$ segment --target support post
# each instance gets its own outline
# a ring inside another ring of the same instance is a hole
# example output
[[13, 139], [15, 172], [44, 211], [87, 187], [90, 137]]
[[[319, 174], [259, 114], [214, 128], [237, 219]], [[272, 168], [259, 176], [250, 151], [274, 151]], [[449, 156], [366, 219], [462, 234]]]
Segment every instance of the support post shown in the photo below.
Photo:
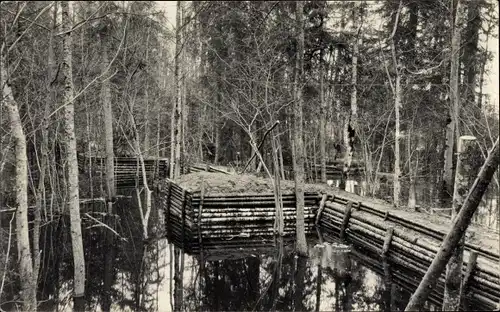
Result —
[[170, 213], [172, 203], [171, 202], [172, 181], [167, 181], [167, 198], [166, 203], [167, 201], [166, 214], [166, 218], [167, 234], [167, 238], [169, 241], [169, 243], [172, 243], [171, 240]]
[[316, 227], [318, 225], [320, 218], [325, 206], [326, 201], [328, 196], [327, 194], [323, 194], [321, 199], [318, 212], [316, 216], [315, 223]]
[[182, 239], [181, 237], [182, 245], [182, 250], [184, 253], [185, 247], [185, 228], [186, 210], [186, 204], [187, 200], [186, 195], [186, 191], [184, 188], [182, 191], [182, 233], [181, 231]]
[[383, 247], [381, 251], [381, 257], [384, 258], [385, 258], [388, 251], [389, 250], [393, 235], [394, 229], [393, 227], [389, 227], [386, 232], [386, 234]]
[[342, 224], [340, 234], [340, 239], [342, 239], [342, 241], [345, 237], [345, 232], [348, 226], [349, 220], [351, 216], [352, 210], [353, 201], [348, 201], [346, 208], [345, 213]]
[[387, 221], [388, 220], [390, 215], [389, 212], [390, 211], [386, 211], [384, 215], [383, 221]]
[[197, 223], [198, 229], [198, 240], [200, 252], [201, 252], [202, 248], [202, 233], [201, 235], [202, 230], [202, 226], [201, 222], [202, 212], [204, 200], [204, 182], [202, 182], [201, 185], [201, 190], [199, 207]]

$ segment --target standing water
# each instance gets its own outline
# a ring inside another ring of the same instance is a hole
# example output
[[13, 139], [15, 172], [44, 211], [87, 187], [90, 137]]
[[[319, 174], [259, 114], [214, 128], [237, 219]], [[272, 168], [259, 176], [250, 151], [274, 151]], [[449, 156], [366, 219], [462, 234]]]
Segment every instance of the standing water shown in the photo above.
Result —
[[[309, 258], [297, 257], [294, 252], [294, 241], [289, 239], [279, 240], [259, 248], [234, 247], [227, 249], [204, 250], [202, 254], [186, 254], [163, 238], [145, 241], [142, 237], [142, 228], [136, 204], [122, 200], [116, 204], [118, 218], [100, 218], [106, 226], [84, 217], [83, 222], [86, 269], [86, 310], [91, 311], [227, 311], [260, 310], [299, 311], [402, 311], [411, 296], [412, 286], [399, 283], [401, 279], [389, 280], [378, 257], [367, 257], [366, 253], [351, 246], [342, 244], [333, 238], [309, 236]], [[42, 261], [38, 289], [39, 311], [70, 311], [72, 306], [72, 282], [73, 272], [68, 217], [60, 217], [42, 227]], [[6, 311], [18, 310], [19, 286], [14, 275], [8, 275], [0, 307]], [[164, 232], [158, 224], [154, 224], [149, 230], [152, 237]], [[86, 212], [97, 220], [102, 213], [98, 211]], [[431, 310], [440, 309], [439, 305], [428, 303], [427, 308]], [[150, 223], [157, 223], [157, 218], [153, 218]]]

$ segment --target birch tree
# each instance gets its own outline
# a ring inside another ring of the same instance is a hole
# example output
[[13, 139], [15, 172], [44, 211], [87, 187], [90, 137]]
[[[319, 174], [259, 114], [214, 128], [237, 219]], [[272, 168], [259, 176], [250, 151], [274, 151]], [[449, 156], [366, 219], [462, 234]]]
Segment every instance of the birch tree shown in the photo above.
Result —
[[174, 106], [172, 111], [171, 128], [171, 163], [170, 174], [171, 178], [176, 179], [180, 176], [181, 145], [182, 131], [182, 120], [183, 122], [182, 113], [182, 91], [181, 80], [182, 73], [180, 70], [181, 55], [182, 49], [182, 40], [181, 35], [182, 29], [182, 25], [181, 13], [183, 4], [182, 1], [177, 1], [176, 14], [175, 52], [174, 63], [175, 96]]
[[30, 247], [28, 220], [28, 161], [26, 149], [26, 139], [19, 113], [18, 105], [15, 100], [7, 79], [8, 72], [3, 51], [6, 45], [2, 45], [2, 50], [0, 56], [0, 84], [2, 88], [1, 101], [2, 105], [6, 108], [14, 141], [15, 163], [15, 194], [16, 234], [21, 290], [22, 309], [25, 311], [31, 311], [36, 310], [37, 305], [36, 298], [36, 282], [33, 274], [32, 257]]
[[67, 166], [67, 175], [68, 205], [70, 217], [71, 237], [73, 254], [74, 272], [74, 287], [73, 294], [75, 302], [75, 309], [82, 309], [81, 303], [85, 294], [85, 263], [82, 236], [81, 222], [79, 204], [78, 164], [77, 160], [74, 115], [74, 98], [72, 68], [72, 19], [70, 11], [70, 2], [66, 1], [61, 1], [62, 12], [62, 56], [61, 71], [64, 87], [62, 94], [63, 110], [63, 115], [65, 155]]

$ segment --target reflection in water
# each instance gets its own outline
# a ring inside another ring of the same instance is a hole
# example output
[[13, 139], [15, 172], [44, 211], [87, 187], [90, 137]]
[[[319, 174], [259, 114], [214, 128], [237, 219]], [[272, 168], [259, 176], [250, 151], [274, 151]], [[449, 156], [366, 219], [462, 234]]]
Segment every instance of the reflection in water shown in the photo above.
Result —
[[[278, 239], [269, 247], [255, 248], [235, 247], [231, 249], [216, 248], [192, 255], [183, 253], [181, 249], [171, 245], [164, 239], [146, 241], [142, 240], [142, 228], [136, 205], [121, 201], [116, 206], [117, 216], [109, 217], [97, 211], [89, 212], [105, 226], [84, 217], [83, 227], [87, 278], [86, 285], [85, 308], [90, 311], [245, 311], [256, 310], [300, 311], [346, 311], [375, 310], [394, 311], [403, 310], [411, 294], [394, 283], [393, 274], [388, 263], [383, 263], [383, 270], [373, 268], [370, 261], [382, 264], [377, 257], [367, 262], [368, 256], [334, 241], [319, 244], [316, 238], [310, 238], [309, 258], [299, 257], [294, 253], [294, 242], [289, 239]], [[42, 263], [38, 296], [40, 304], [39, 310], [67, 311], [72, 307], [71, 295], [73, 271], [68, 218], [60, 218], [42, 227]], [[9, 286], [7, 298], [14, 298], [19, 289]], [[154, 238], [161, 226], [153, 225], [149, 231]], [[5, 310], [16, 310], [14, 305], [2, 304], [1, 308]], [[152, 217], [153, 223], [159, 218]], [[429, 310], [436, 307], [428, 305]]]

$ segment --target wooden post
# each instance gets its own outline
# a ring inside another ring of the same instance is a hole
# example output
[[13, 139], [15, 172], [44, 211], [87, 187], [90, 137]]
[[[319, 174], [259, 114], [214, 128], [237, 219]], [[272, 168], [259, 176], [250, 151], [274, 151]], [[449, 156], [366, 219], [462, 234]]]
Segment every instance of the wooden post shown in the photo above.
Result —
[[166, 218], [167, 234], [167, 238], [169, 241], [169, 243], [173, 243], [171, 241], [171, 235], [170, 216], [170, 209], [172, 204], [171, 201], [172, 182], [171, 181], [167, 181], [167, 197], [166, 204], [167, 202], [166, 213]]
[[393, 235], [394, 229], [395, 228], [391, 227], [387, 229], [383, 247], [381, 251], [381, 257], [385, 258], [388, 251], [389, 250]]
[[200, 252], [201, 252], [202, 248], [202, 237], [201, 233], [202, 229], [201, 219], [203, 206], [204, 198], [204, 182], [202, 182], [201, 185], [201, 194], [199, 206], [197, 223], [198, 229], [198, 240]]
[[187, 203], [186, 194], [186, 190], [184, 189], [182, 189], [182, 229], [181, 233], [182, 237], [181, 242], [182, 240], [182, 249], [183, 253], [185, 249], [185, 228], [186, 210], [186, 201]]
[[328, 196], [327, 194], [323, 194], [321, 199], [318, 212], [316, 216], [315, 223], [316, 227], [318, 225], [320, 218], [325, 206], [326, 201]]
[[[458, 156], [456, 168], [453, 199], [452, 219], [457, 215], [464, 201], [470, 185], [469, 181], [472, 169], [469, 157], [473, 149], [476, 138], [472, 136], [461, 136], [459, 139], [457, 152]], [[463, 255], [465, 236], [463, 236], [450, 259], [447, 265], [443, 306], [443, 310], [452, 311], [458, 310], [460, 305], [460, 291], [462, 283], [462, 276], [461, 271], [463, 260]]]
[[422, 309], [429, 295], [435, 286], [439, 276], [441, 275], [453, 252], [459, 242], [464, 235], [481, 200], [500, 162], [500, 154], [498, 138], [495, 143], [482, 167], [457, 216], [454, 218], [452, 227], [444, 239], [439, 250], [420, 283], [417, 289], [410, 299], [410, 300], [404, 311], [413, 311]]
[[349, 220], [351, 215], [353, 202], [352, 201], [348, 201], [346, 208], [344, 217], [343, 222], [341, 228], [340, 235], [340, 239], [342, 239], [342, 241], [345, 237], [345, 231], [348, 226]]

